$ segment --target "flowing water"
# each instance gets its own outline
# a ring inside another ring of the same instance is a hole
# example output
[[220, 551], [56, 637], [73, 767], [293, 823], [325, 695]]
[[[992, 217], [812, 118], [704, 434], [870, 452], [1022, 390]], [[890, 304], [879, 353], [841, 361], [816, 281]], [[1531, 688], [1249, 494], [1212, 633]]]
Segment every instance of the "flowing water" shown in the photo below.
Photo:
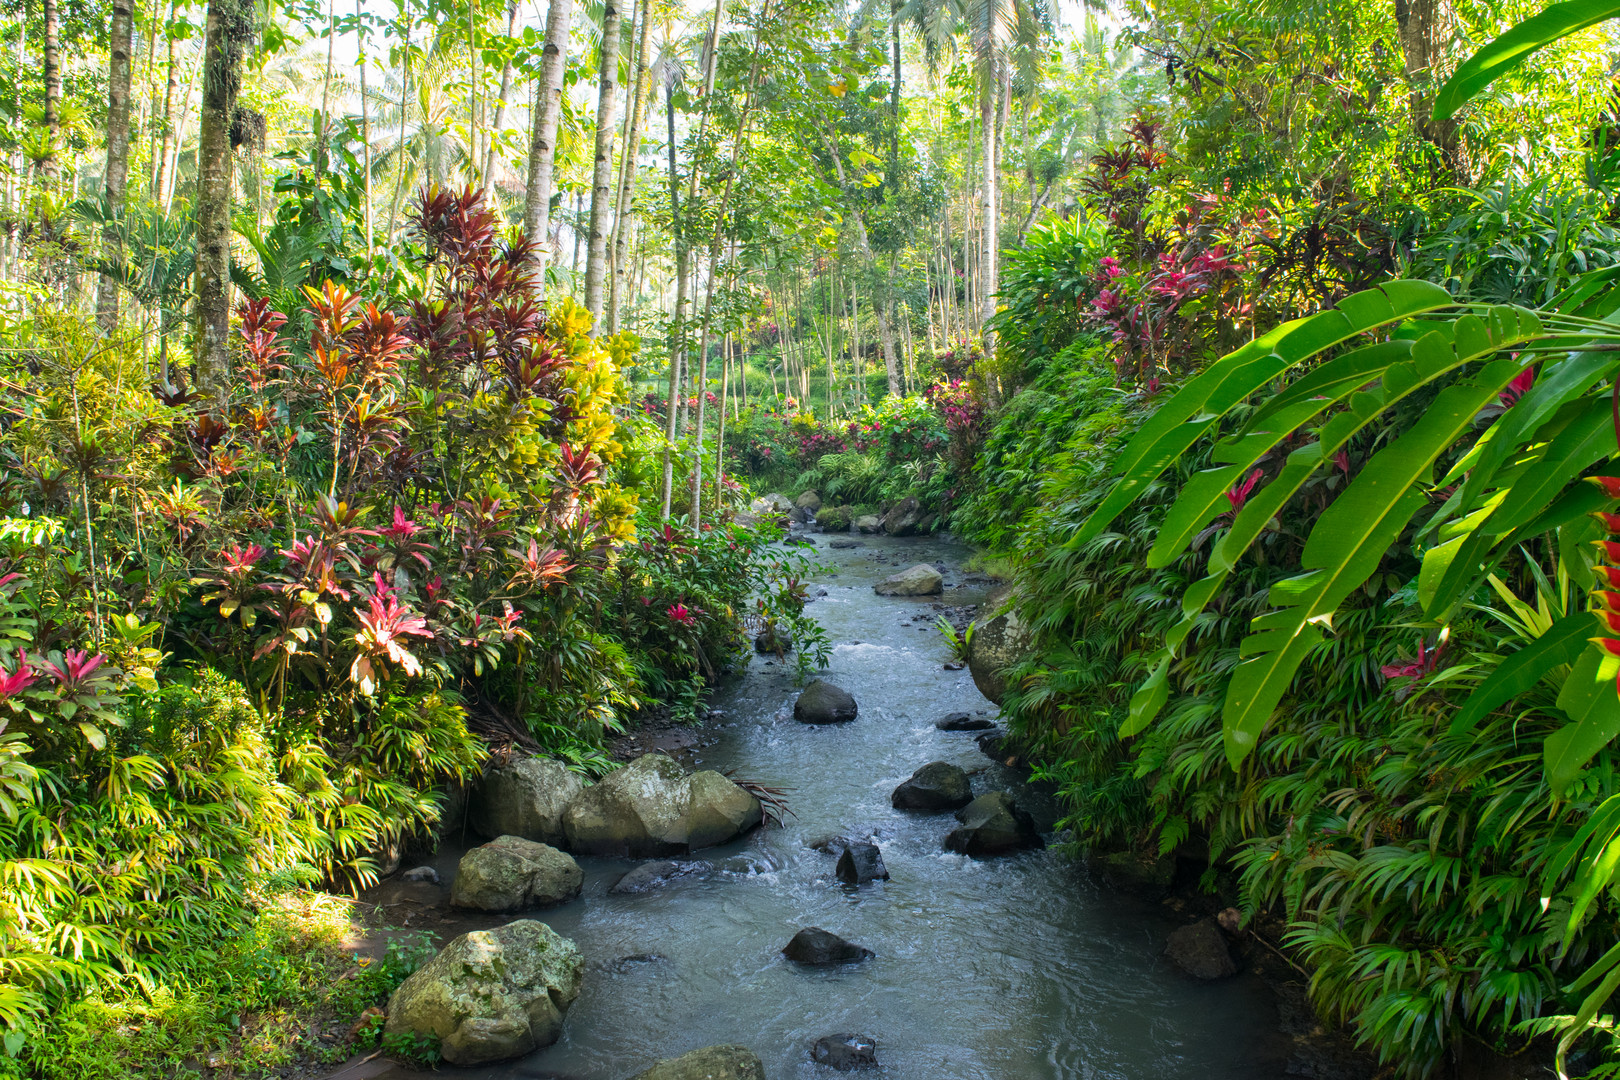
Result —
[[[696, 761], [787, 790], [792, 811], [785, 828], [760, 830], [739, 843], [703, 853], [720, 872], [636, 896], [607, 893], [631, 861], [587, 860], [583, 899], [534, 916], [577, 942], [589, 966], [561, 1042], [515, 1063], [463, 1073], [491, 1080], [549, 1077], [620, 1080], [661, 1059], [715, 1043], [744, 1043], [762, 1056], [770, 1080], [838, 1075], [809, 1061], [809, 1045], [822, 1034], [859, 1033], [876, 1038], [884, 1075], [935, 1080], [1259, 1080], [1280, 1075], [1275, 1009], [1265, 988], [1251, 975], [1204, 985], [1182, 975], [1160, 956], [1172, 924], [1140, 900], [1111, 893], [1054, 850], [977, 861], [942, 850], [953, 817], [892, 810], [889, 793], [920, 765], [942, 759], [975, 771], [976, 793], [1010, 779], [979, 752], [971, 734], [938, 732], [932, 721], [951, 710], [995, 712], [965, 671], [948, 671], [931, 599], [876, 597], [872, 583], [915, 562], [946, 563], [948, 585], [961, 580], [955, 565], [970, 553], [949, 541], [864, 538], [862, 548], [832, 552], [818, 535], [824, 570], [815, 575], [811, 608], [836, 646], [827, 676], [856, 696], [861, 715], [847, 726], [812, 727], [793, 721], [791, 665], [755, 659], [747, 673], [715, 699], [724, 714]], [[812, 848], [817, 839], [839, 834], [876, 834], [892, 879], [853, 889], [836, 882], [833, 858]], [[807, 970], [784, 961], [778, 951], [799, 928], [825, 927], [875, 951], [875, 959], [841, 968]], [[956, 584], [943, 597], [947, 604], [978, 603], [983, 591]]]

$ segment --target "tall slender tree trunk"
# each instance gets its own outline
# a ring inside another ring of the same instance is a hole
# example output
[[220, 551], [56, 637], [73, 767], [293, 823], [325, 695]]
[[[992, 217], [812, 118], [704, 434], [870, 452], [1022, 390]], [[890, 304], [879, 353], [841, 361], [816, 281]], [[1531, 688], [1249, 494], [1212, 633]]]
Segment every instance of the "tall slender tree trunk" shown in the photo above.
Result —
[[1408, 104], [1410, 121], [1415, 132], [1436, 146], [1448, 171], [1457, 172], [1461, 165], [1458, 124], [1454, 119], [1438, 121], [1433, 118], [1433, 102], [1438, 80], [1436, 66], [1447, 31], [1443, 0], [1396, 0], [1394, 12], [1403, 53], [1404, 71], [1408, 85]]
[[179, 162], [190, 116], [193, 94], [198, 76], [204, 68], [199, 64], [194, 66], [189, 74], [182, 102], [180, 116], [175, 128], [173, 152], [168, 161], [168, 176], [164, 194], [164, 210], [167, 214], [171, 208], [178, 181]]
[[998, 179], [996, 165], [998, 154], [997, 137], [998, 125], [996, 116], [1000, 85], [999, 58], [992, 53], [986, 59], [981, 96], [982, 158], [983, 164], [981, 218], [981, 245], [979, 261], [979, 319], [985, 356], [992, 355], [995, 347], [994, 334], [988, 323], [995, 313], [997, 286], [997, 237]]
[[367, 262], [372, 259], [374, 240], [373, 202], [372, 195], [372, 156], [370, 132], [367, 75], [368, 57], [366, 51], [366, 32], [363, 0], [355, 0], [357, 23], [362, 149], [362, 187], [363, 219]]
[[45, 95], [44, 110], [44, 121], [49, 142], [46, 154], [39, 165], [39, 173], [48, 191], [53, 189], [61, 168], [57, 156], [60, 146], [60, 102], [62, 94], [62, 81], [60, 59], [58, 15], [56, 0], [43, 0], [43, 30], [42, 63]]
[[403, 80], [401, 96], [400, 130], [399, 141], [395, 156], [397, 161], [394, 191], [391, 202], [385, 241], [392, 246], [394, 241], [396, 224], [402, 198], [404, 182], [408, 163], [406, 152], [409, 107], [413, 91], [412, 84], [412, 57], [410, 37], [411, 21], [407, 18], [402, 18], [403, 34]]
[[666, 101], [669, 193], [671, 205], [671, 228], [676, 260], [676, 297], [670, 321], [670, 360], [666, 409], [666, 435], [662, 465], [661, 519], [667, 521], [670, 514], [673, 483], [673, 454], [677, 425], [677, 397], [680, 374], [685, 348], [684, 314], [687, 297], [687, 273], [688, 253], [681, 222], [675, 124], [674, 77], [667, 74], [664, 87]]
[[553, 170], [557, 129], [562, 103], [562, 82], [565, 69], [570, 27], [574, 8], [574, 0], [550, 0], [528, 165], [525, 205], [525, 231], [534, 245], [534, 264], [537, 270], [543, 270], [549, 250], [549, 214], [554, 182]]
[[[154, 203], [166, 207], [165, 185], [174, 131], [174, 110], [175, 96], [178, 89], [178, 70], [176, 56], [176, 41], [169, 28], [165, 26], [166, 52], [166, 79], [161, 126], [161, 140], [159, 152], [154, 156], [151, 188]], [[174, 3], [170, 3], [170, 22], [173, 21]]]
[[[130, 104], [133, 40], [133, 0], [113, 0], [110, 21], [110, 54], [105, 181], [105, 194], [108, 207], [108, 220], [102, 232], [102, 260], [110, 267], [120, 267], [123, 261], [122, 222], [128, 172], [130, 135]], [[100, 278], [97, 299], [97, 322], [104, 335], [116, 331], [119, 315], [119, 282], [115, 274], [103, 272]]]
[[229, 371], [228, 341], [230, 314], [230, 250], [233, 167], [230, 127], [240, 87], [240, 61], [254, 34], [255, 0], [209, 0], [207, 12], [203, 96], [200, 120], [198, 160], [198, 188], [195, 206], [196, 242], [193, 364], [196, 381], [214, 392], [222, 388]]
[[588, 235], [588, 252], [584, 283], [585, 305], [593, 317], [591, 332], [593, 336], [600, 334], [603, 322], [604, 283], [611, 217], [615, 195], [613, 168], [613, 148], [616, 124], [615, 118], [619, 83], [621, 0], [606, 0], [603, 15], [594, 172]]
[[636, 72], [629, 126], [623, 151], [623, 162], [615, 215], [613, 267], [607, 309], [607, 329], [610, 334], [618, 332], [621, 306], [625, 300], [628, 282], [628, 253], [634, 229], [634, 192], [642, 132], [650, 89], [649, 58], [651, 17], [650, 0], [641, 0], [638, 14], [639, 28], [636, 49]]
[[[511, 88], [512, 66], [509, 58], [503, 65], [499, 93], [493, 122], [486, 136], [486, 148], [483, 172], [483, 178], [486, 185], [494, 186], [496, 144], [503, 129], [508, 105], [507, 99]], [[508, 4], [506, 38], [512, 39], [515, 28], [516, 2]]]
[[336, 0], [328, 0], [328, 20], [327, 35], [328, 47], [322, 86], [322, 99], [314, 158], [314, 176], [317, 187], [323, 177], [327, 166], [327, 150], [330, 127], [329, 116], [336, 30]]

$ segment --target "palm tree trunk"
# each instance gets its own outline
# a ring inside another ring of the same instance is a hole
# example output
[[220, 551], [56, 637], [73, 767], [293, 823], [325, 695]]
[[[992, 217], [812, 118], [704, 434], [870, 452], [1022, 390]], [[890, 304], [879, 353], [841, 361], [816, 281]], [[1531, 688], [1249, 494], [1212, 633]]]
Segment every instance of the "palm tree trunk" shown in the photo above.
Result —
[[984, 352], [988, 356], [994, 353], [994, 335], [988, 324], [995, 312], [997, 236], [997, 168], [998, 147], [996, 115], [1000, 83], [997, 57], [992, 54], [986, 57], [981, 91], [980, 116], [983, 160], [979, 272], [979, 316]]
[[629, 126], [623, 150], [623, 162], [615, 214], [613, 272], [607, 308], [607, 329], [610, 334], [618, 331], [621, 305], [624, 301], [628, 277], [628, 253], [634, 226], [634, 190], [642, 132], [650, 89], [649, 58], [651, 17], [650, 0], [641, 0], [638, 13], [639, 29], [636, 50], [636, 75]]
[[585, 306], [594, 318], [590, 332], [594, 336], [601, 332], [604, 300], [603, 291], [610, 226], [615, 190], [613, 171], [613, 147], [616, 123], [615, 116], [619, 79], [621, 11], [620, 0], [606, 0], [604, 10], [595, 149], [595, 162], [588, 237], [588, 252], [584, 284]]
[[366, 257], [369, 264], [373, 253], [374, 233], [372, 189], [372, 156], [370, 135], [367, 78], [366, 32], [364, 18], [363, 0], [355, 0], [357, 21], [362, 149], [362, 179], [363, 225], [365, 236]]
[[57, 5], [55, 0], [43, 0], [43, 45], [42, 62], [45, 94], [44, 121], [49, 141], [48, 152], [39, 164], [39, 173], [47, 190], [53, 190], [60, 168], [57, 156], [60, 139], [60, 103], [62, 92]]
[[549, 212], [554, 183], [553, 169], [557, 127], [561, 111], [562, 87], [574, 0], [550, 0], [532, 136], [528, 165], [525, 206], [525, 231], [534, 246], [534, 264], [537, 270], [543, 269], [549, 248]]
[[676, 298], [670, 321], [670, 354], [666, 411], [666, 435], [662, 463], [661, 520], [667, 521], [670, 514], [673, 480], [673, 453], [677, 421], [677, 398], [680, 370], [684, 356], [684, 314], [687, 296], [687, 270], [688, 254], [681, 224], [675, 124], [674, 79], [666, 77], [664, 89], [667, 113], [668, 177], [671, 208], [671, 228], [676, 260]]
[[[105, 181], [108, 221], [102, 233], [104, 263], [115, 267], [121, 265], [123, 258], [121, 218], [125, 200], [129, 158], [133, 31], [132, 0], [113, 0], [110, 22], [110, 54]], [[104, 272], [99, 281], [97, 300], [97, 322], [102, 333], [111, 334], [116, 330], [119, 316], [119, 285], [116, 275]]]
[[317, 187], [324, 175], [327, 164], [327, 147], [330, 128], [329, 116], [335, 42], [335, 10], [336, 0], [329, 0], [327, 37], [328, 48], [322, 85], [322, 99], [314, 158], [314, 176]]
[[229, 368], [228, 338], [230, 315], [230, 250], [233, 167], [230, 128], [240, 86], [240, 59], [254, 32], [255, 0], [209, 0], [207, 11], [203, 98], [200, 119], [197, 196], [195, 206], [196, 236], [193, 364], [196, 383], [215, 391], [223, 387]]
[[[166, 80], [161, 127], [161, 143], [159, 152], [154, 156], [152, 182], [153, 203], [166, 207], [165, 186], [172, 139], [174, 132], [174, 109], [175, 97], [178, 86], [178, 71], [176, 57], [176, 41], [169, 28], [165, 26], [166, 52]], [[175, 6], [171, 0], [170, 11], [170, 22], [172, 22]]]
[[397, 219], [402, 199], [404, 182], [408, 161], [405, 151], [407, 138], [409, 106], [412, 94], [411, 65], [410, 21], [408, 17], [401, 19], [403, 27], [403, 81], [401, 95], [400, 129], [399, 144], [395, 152], [396, 164], [396, 175], [385, 240], [389, 245], [393, 245]]
[[[496, 148], [496, 143], [504, 127], [507, 105], [507, 100], [511, 87], [512, 67], [509, 58], [503, 65], [499, 93], [493, 122], [486, 137], [486, 148], [483, 171], [483, 178], [486, 185], [493, 186]], [[516, 3], [508, 4], [506, 38], [512, 38], [515, 27]]]

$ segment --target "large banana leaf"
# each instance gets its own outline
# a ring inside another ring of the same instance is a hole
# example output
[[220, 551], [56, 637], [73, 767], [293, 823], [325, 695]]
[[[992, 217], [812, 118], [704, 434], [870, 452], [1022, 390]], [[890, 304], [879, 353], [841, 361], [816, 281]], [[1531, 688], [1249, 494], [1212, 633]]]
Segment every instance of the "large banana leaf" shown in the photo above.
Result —
[[1516, 25], [1479, 50], [1459, 67], [1436, 96], [1434, 114], [1437, 119], [1447, 119], [1494, 80], [1517, 66], [1535, 52], [1549, 44], [1601, 22], [1620, 15], [1620, 0], [1566, 0], [1551, 5], [1541, 13]]

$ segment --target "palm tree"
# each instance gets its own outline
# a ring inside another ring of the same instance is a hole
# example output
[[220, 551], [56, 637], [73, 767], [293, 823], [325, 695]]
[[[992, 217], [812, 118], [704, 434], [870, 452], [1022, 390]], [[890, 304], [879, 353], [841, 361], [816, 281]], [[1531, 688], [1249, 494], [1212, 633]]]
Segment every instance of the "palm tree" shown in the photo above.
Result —
[[606, 0], [603, 12], [598, 105], [595, 144], [595, 162], [588, 234], [589, 244], [584, 284], [585, 306], [593, 316], [592, 335], [598, 334], [602, 328], [603, 305], [603, 281], [606, 264], [609, 223], [615, 194], [613, 180], [613, 149], [617, 92], [619, 81], [621, 8], [619, 0]]
[[[133, 40], [133, 0], [113, 0], [110, 20], [110, 45], [105, 192], [109, 216], [109, 227], [103, 230], [104, 260], [115, 264], [122, 261], [120, 233], [116, 225], [124, 204], [129, 162], [130, 130], [130, 105]], [[118, 282], [115, 276], [105, 273], [100, 276], [97, 300], [98, 325], [103, 333], [110, 334], [117, 328], [119, 304]]]
[[240, 85], [241, 60], [256, 31], [254, 0], [209, 0], [207, 9], [203, 97], [199, 128], [197, 193], [195, 202], [196, 252], [193, 361], [196, 382], [216, 389], [222, 385], [229, 369], [230, 254], [233, 171], [231, 127]]
[[536, 90], [537, 98], [528, 167], [525, 204], [525, 231], [533, 241], [537, 264], [543, 265], [548, 248], [549, 216], [558, 120], [562, 111], [562, 84], [574, 5], [573, 0], [550, 0], [542, 61]]

